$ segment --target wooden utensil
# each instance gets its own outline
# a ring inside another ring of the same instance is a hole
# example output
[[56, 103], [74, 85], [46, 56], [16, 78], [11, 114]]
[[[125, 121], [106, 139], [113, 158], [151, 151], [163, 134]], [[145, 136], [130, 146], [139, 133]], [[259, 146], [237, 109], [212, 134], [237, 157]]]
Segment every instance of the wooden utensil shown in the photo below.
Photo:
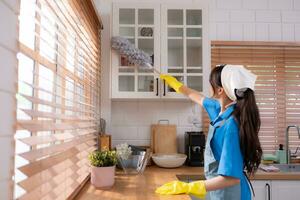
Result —
[[98, 145], [99, 145], [98, 147], [100, 151], [109, 150], [111, 150], [111, 135], [103, 134], [98, 136], [98, 142], [99, 140]]

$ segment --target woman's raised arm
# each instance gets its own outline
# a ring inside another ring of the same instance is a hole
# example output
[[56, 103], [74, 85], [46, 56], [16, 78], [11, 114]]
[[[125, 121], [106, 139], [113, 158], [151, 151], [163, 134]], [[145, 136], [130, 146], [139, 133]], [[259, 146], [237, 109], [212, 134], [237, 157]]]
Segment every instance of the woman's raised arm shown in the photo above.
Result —
[[161, 74], [160, 77], [163, 80], [178, 93], [182, 93], [184, 95], [188, 97], [193, 101], [196, 103], [200, 104], [202, 107], [203, 103], [203, 99], [206, 97], [204, 95], [197, 91], [187, 87], [188, 86], [182, 85], [184, 84], [180, 82], [174, 77], [169, 75], [163, 74]]

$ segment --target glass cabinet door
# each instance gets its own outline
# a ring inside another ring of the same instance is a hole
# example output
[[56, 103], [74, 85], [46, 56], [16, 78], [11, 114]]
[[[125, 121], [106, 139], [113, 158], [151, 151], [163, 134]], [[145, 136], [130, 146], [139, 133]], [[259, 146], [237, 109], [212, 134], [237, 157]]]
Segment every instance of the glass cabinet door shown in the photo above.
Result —
[[[158, 33], [160, 24], [159, 23], [159, 10], [152, 6], [139, 6], [119, 5], [114, 8], [114, 26], [113, 35], [118, 36], [122, 36], [126, 38], [138, 48], [149, 54], [152, 60], [149, 64], [159, 70], [160, 65], [159, 52], [159, 35]], [[139, 67], [129, 62], [126, 56], [115, 54], [117, 62], [112, 61], [113, 67], [113, 76], [117, 76], [115, 82], [117, 82], [114, 87], [115, 93], [113, 96], [128, 98], [132, 97], [133, 98], [142, 97], [157, 98], [159, 97], [158, 92], [158, 74], [154, 73], [153, 67], [141, 66]], [[119, 15], [116, 19], [115, 15]]]
[[[202, 79], [202, 67], [203, 63], [202, 58], [202, 9], [170, 8], [166, 8], [161, 12], [164, 12], [162, 22], [162, 67], [163, 72], [172, 75], [189, 87], [198, 91], [202, 91], [203, 80]], [[175, 91], [164, 84], [163, 89], [165, 91], [164, 96], [169, 97], [177, 97], [182, 98], [182, 95], [177, 94]]]

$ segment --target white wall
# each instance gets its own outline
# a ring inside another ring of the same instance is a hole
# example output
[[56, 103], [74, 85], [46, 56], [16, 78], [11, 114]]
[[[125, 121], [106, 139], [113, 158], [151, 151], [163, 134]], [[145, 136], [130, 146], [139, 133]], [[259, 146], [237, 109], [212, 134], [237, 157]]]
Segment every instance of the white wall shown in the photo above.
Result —
[[300, 41], [300, 0], [210, 0], [210, 35], [212, 40], [223, 40], [256, 41]]
[[[107, 126], [107, 131], [113, 135], [113, 144], [115, 144], [126, 141], [132, 144], [143, 145], [149, 144], [150, 128], [150, 123], [156, 123], [158, 119], [168, 119], [178, 127], [178, 135], [181, 153], [183, 150], [183, 133], [194, 128], [189, 119], [200, 115], [200, 111], [192, 102], [160, 101], [116, 101], [112, 102], [109, 98], [109, 84], [110, 78], [108, 75], [110, 71], [110, 48], [112, 0], [94, 0], [104, 24], [102, 44], [102, 117], [108, 121]], [[210, 4], [210, 36], [211, 40], [270, 41], [300, 41], [300, 0], [208, 0]], [[153, 0], [149, 2], [183, 2], [179, 0]], [[197, 2], [197, 0], [191, 0], [188, 2]], [[139, 0], [139, 2], [145, 1], [146, 2], [150, 0]], [[126, 0], [120, 0], [119, 1], [126, 2]]]
[[0, 25], [1, 29], [0, 46], [0, 147], [1, 151], [0, 162], [0, 199], [4, 200], [13, 198], [12, 191], [13, 184], [12, 177], [14, 165], [13, 159], [14, 153], [14, 140], [16, 108], [16, 101], [15, 97], [17, 74], [17, 60], [16, 56], [17, 50], [18, 27], [17, 22], [17, 17], [19, 10], [19, 0], [2, 0], [0, 3]]

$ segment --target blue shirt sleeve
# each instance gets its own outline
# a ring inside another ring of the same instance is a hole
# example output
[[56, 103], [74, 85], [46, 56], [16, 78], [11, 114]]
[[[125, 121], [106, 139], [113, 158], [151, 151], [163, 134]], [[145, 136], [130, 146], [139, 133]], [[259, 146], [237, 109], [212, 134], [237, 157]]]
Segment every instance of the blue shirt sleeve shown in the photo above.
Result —
[[228, 176], [236, 178], [241, 178], [243, 173], [243, 165], [244, 167], [242, 154], [240, 149], [239, 134], [239, 130], [236, 123], [232, 117], [225, 131], [224, 136], [223, 145], [219, 163], [218, 173], [219, 175]]
[[207, 112], [210, 119], [210, 121], [214, 121], [216, 119], [220, 112], [221, 108], [219, 102], [216, 100], [211, 98], [205, 97], [205, 99], [203, 101], [203, 107], [206, 111]]

